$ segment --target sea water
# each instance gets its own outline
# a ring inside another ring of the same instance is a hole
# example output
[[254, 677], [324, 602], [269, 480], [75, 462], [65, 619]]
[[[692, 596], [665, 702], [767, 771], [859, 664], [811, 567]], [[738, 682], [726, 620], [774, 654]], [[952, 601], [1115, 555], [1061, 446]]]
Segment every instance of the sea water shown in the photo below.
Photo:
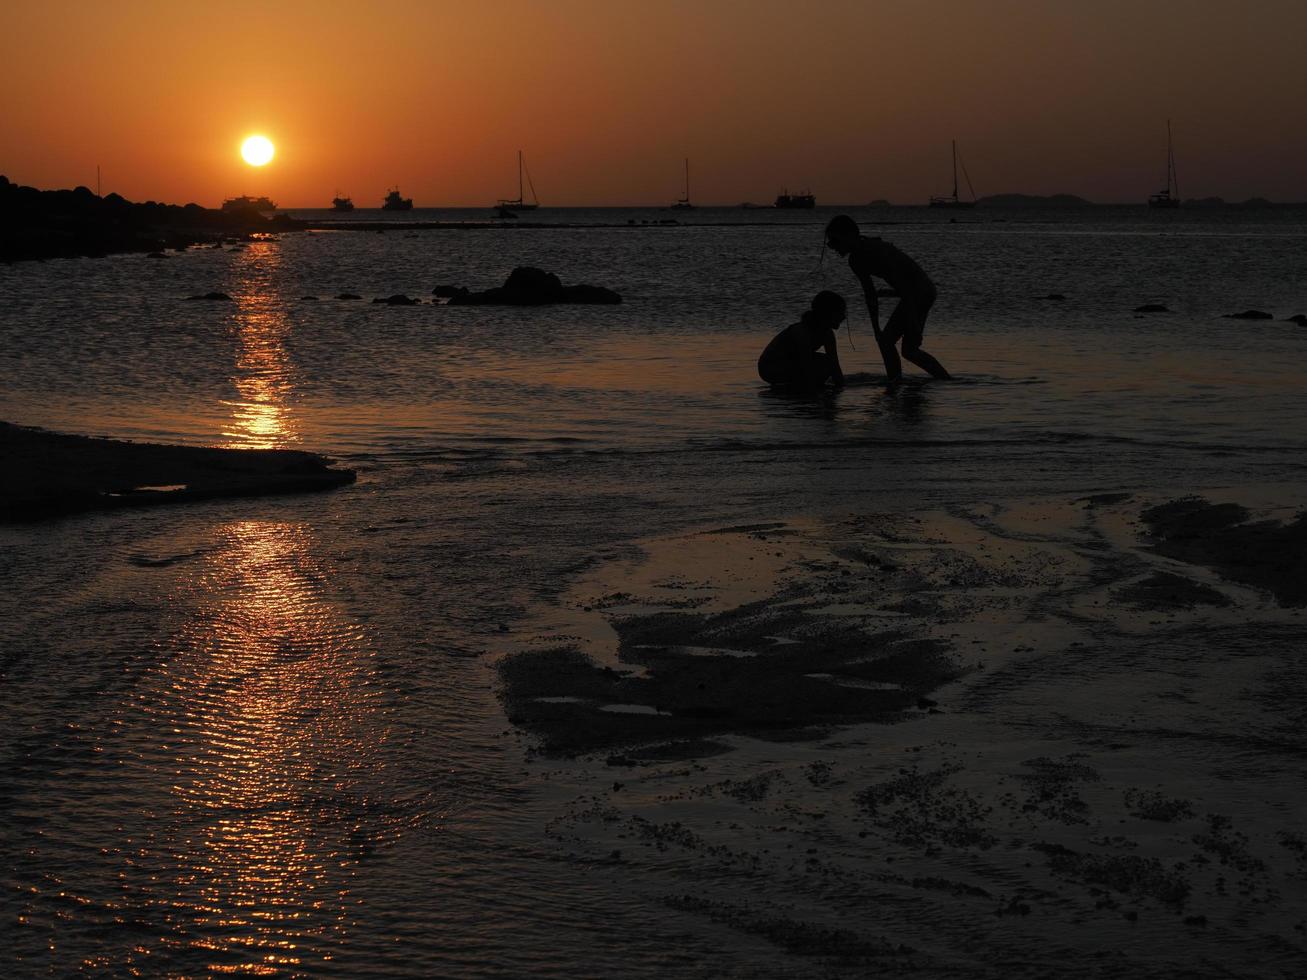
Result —
[[[534, 607], [557, 596], [575, 576], [653, 534], [757, 520], [1119, 490], [1181, 494], [1237, 484], [1302, 482], [1307, 438], [1307, 329], [1282, 319], [1307, 310], [1307, 212], [1293, 209], [1150, 212], [1143, 208], [945, 213], [899, 207], [855, 212], [866, 230], [914, 255], [940, 287], [923, 344], [957, 379], [933, 383], [906, 365], [909, 383], [887, 395], [865, 310], [847, 266], [820, 246], [826, 212], [541, 210], [522, 220], [570, 226], [319, 232], [186, 253], [18, 264], [0, 269], [0, 419], [89, 434], [206, 445], [310, 448], [359, 471], [358, 484], [333, 493], [88, 515], [0, 529], [0, 856], [11, 972], [477, 975], [728, 975], [733, 959], [622, 875], [562, 861], [541, 835], [555, 802], [497, 701], [490, 659]], [[777, 396], [756, 379], [756, 355], [824, 287], [846, 294], [853, 314], [839, 356], [865, 383], [813, 399]], [[497, 286], [519, 264], [619, 290], [620, 307], [514, 308], [371, 304], [395, 292], [429, 300], [434, 285]], [[355, 214], [355, 218], [457, 221], [461, 213]], [[1250, 307], [1274, 313], [1268, 322], [1222, 318]], [[210, 290], [229, 293], [232, 302], [187, 301]], [[1163, 303], [1171, 313], [1133, 314], [1143, 303]]]

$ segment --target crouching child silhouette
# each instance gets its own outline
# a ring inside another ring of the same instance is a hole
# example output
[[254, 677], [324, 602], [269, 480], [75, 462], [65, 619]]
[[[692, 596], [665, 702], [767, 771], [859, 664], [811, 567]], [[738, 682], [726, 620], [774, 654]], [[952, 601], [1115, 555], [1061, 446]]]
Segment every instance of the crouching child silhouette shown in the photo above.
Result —
[[842, 297], [832, 291], [822, 291], [813, 298], [810, 309], [803, 314], [800, 321], [784, 329], [771, 340], [759, 358], [758, 371], [763, 381], [774, 386], [783, 386], [798, 390], [817, 390], [829, 381], [838, 387], [844, 384], [844, 376], [838, 357], [836, 331], [846, 317], [846, 304]]
[[[921, 348], [926, 318], [937, 296], [936, 288], [930, 278], [913, 259], [891, 244], [879, 238], [860, 235], [858, 225], [846, 214], [831, 219], [826, 228], [826, 244], [842, 256], [847, 256], [849, 265], [862, 287], [876, 340], [883, 358], [889, 383], [895, 385], [902, 378], [902, 365], [896, 345], [901, 339], [902, 357], [926, 371], [935, 378], [946, 380], [951, 377], [943, 365]], [[899, 295], [899, 302], [883, 329], [880, 324], [877, 294], [873, 276], [885, 280]]]

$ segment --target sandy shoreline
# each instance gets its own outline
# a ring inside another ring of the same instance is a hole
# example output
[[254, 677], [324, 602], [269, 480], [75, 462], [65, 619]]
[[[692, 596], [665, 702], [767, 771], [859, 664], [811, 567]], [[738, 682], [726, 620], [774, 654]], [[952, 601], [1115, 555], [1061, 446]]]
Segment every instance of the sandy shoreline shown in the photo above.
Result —
[[863, 514], [825, 525], [777, 522], [646, 542], [641, 559], [596, 568], [560, 603], [545, 610], [499, 662], [504, 703], [557, 806], [545, 833], [561, 853], [746, 943], [762, 940], [779, 956], [772, 975], [862, 976], [871, 970], [954, 976], [1291, 976], [1307, 954], [1307, 838], [1303, 834], [1303, 694], [1307, 687], [1297, 499], [1292, 487], [1180, 502], [1118, 494], [907, 515]]
[[326, 490], [355, 481], [354, 471], [331, 468], [325, 458], [303, 451], [226, 449], [148, 444], [64, 434], [0, 422], [0, 452], [7, 476], [0, 490], [0, 521], [30, 520], [76, 512], [225, 498]]

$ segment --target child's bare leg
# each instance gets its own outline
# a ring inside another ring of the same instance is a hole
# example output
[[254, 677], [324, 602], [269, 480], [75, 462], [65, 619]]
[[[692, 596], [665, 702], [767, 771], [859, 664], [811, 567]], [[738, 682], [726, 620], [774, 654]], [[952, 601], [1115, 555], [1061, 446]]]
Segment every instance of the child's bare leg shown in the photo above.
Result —
[[886, 328], [881, 331], [877, 338], [877, 342], [880, 349], [885, 366], [887, 381], [891, 384], [897, 383], [902, 377], [902, 365], [896, 345], [901, 333], [893, 329], [893, 324], [887, 324]]
[[951, 376], [938, 360], [918, 347], [910, 348], [905, 344], [903, 352], [903, 358], [926, 371], [935, 378], [942, 380], [951, 380]]

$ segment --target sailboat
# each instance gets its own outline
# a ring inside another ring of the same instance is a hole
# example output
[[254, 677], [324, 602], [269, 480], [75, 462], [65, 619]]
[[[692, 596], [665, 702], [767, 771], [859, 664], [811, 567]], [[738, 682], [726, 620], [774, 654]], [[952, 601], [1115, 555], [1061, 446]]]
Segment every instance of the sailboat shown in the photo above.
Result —
[[1149, 197], [1148, 204], [1150, 208], [1175, 209], [1181, 206], [1172, 142], [1171, 123], [1169, 118], [1167, 122], [1168, 140], [1167, 171], [1166, 178], [1167, 184], [1166, 188]]
[[976, 204], [974, 192], [964, 162], [962, 166], [963, 174], [966, 179], [971, 196], [970, 200], [959, 199], [957, 175], [959, 160], [955, 139], [952, 144], [953, 170], [953, 188], [951, 196], [932, 196], [929, 200], [929, 206], [935, 208], [972, 208]]
[[516, 199], [502, 199], [498, 201], [496, 207], [502, 212], [525, 211], [538, 209], [539, 204], [528, 170], [526, 174], [527, 184], [532, 191], [532, 203], [525, 202], [523, 192], [523, 174], [525, 169], [522, 151], [518, 150], [519, 194]]
[[694, 205], [690, 202], [689, 187], [689, 175], [688, 158], [685, 159], [685, 188], [684, 195], [669, 207], [675, 209], [693, 209]]

